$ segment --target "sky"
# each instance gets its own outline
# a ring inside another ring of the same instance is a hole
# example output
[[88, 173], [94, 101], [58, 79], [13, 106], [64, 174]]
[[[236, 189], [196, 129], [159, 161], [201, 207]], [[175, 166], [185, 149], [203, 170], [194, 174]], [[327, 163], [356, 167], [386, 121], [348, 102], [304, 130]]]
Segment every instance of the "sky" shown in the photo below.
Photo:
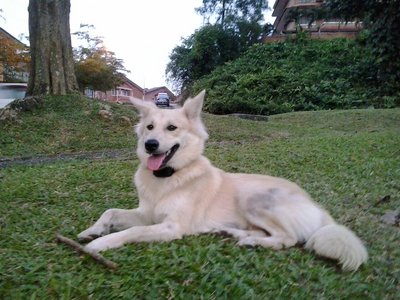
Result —
[[[116, 56], [124, 61], [124, 65], [130, 72], [127, 77], [143, 88], [150, 88], [162, 86], [171, 87], [166, 81], [165, 74], [166, 65], [169, 61], [169, 55], [176, 46], [181, 45], [182, 38], [188, 37], [204, 24], [202, 17], [196, 13], [194, 9], [201, 6], [203, 0], [86, 0], [71, 0], [70, 24], [72, 33], [79, 30], [81, 24], [90, 24], [96, 26], [92, 36], [102, 36], [108, 50], [115, 52]], [[18, 39], [21, 34], [28, 35], [28, 6], [29, 0], [0, 0], [0, 7], [3, 11], [0, 20], [0, 26]], [[264, 17], [267, 21], [274, 22], [269, 10]], [[74, 40], [72, 46], [78, 46]], [[271, 7], [274, 1], [269, 1]]]

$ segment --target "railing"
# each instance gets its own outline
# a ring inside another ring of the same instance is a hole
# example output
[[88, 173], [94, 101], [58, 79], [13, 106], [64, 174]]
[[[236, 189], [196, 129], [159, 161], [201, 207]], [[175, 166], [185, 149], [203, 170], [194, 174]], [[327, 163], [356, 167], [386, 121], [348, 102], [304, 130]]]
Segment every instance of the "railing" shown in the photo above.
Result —
[[313, 7], [320, 6], [323, 1], [311, 0], [292, 0], [288, 2], [287, 8], [298, 7]]

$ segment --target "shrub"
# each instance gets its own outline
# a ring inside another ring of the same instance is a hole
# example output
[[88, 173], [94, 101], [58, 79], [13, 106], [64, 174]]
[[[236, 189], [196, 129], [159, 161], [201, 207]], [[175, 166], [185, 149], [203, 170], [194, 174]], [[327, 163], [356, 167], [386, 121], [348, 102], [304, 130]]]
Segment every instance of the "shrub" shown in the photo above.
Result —
[[378, 73], [377, 68], [371, 62], [371, 54], [368, 49], [353, 40], [337, 39], [327, 41], [302, 39], [270, 44], [259, 44], [252, 47], [240, 58], [217, 69], [209, 75], [202, 78], [196, 82], [192, 88], [193, 94], [202, 89], [207, 89], [208, 93], [205, 108], [209, 112], [217, 114], [236, 113], [274, 114], [300, 110], [341, 109], [365, 107], [391, 107], [399, 105], [399, 100], [398, 86], [380, 86], [375, 79]]

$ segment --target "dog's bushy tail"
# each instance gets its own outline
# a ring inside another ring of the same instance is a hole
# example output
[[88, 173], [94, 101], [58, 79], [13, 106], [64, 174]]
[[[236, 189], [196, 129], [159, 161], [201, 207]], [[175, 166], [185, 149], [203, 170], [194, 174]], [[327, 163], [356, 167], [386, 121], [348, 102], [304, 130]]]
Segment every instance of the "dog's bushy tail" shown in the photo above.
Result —
[[319, 229], [310, 237], [305, 246], [308, 249], [312, 249], [319, 255], [329, 258], [338, 260], [344, 271], [355, 271], [363, 263], [367, 261], [368, 257], [367, 251], [361, 240], [350, 230], [344, 226], [336, 224], [329, 224]]

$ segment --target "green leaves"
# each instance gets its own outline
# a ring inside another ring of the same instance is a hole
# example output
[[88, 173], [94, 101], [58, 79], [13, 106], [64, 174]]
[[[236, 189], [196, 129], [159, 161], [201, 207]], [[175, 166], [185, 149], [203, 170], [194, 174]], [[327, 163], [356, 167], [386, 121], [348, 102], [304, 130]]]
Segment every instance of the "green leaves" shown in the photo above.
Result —
[[207, 111], [218, 114], [239, 113], [274, 114], [302, 110], [333, 109], [345, 109], [359, 107], [392, 107], [399, 105], [398, 94], [396, 85], [382, 85], [375, 79], [378, 73], [378, 67], [371, 62], [372, 56], [370, 51], [353, 40], [338, 39], [329, 41], [313, 40], [306, 39], [300, 41], [296, 40], [279, 43], [254, 45], [243, 55], [234, 61], [218, 68], [209, 75], [203, 77], [194, 84], [193, 93], [207, 88], [207, 96], [205, 106]]
[[204, 0], [202, 7], [195, 10], [202, 15], [206, 21], [206, 25], [200, 28], [190, 36], [182, 41], [182, 45], [178, 46], [173, 49], [165, 72], [169, 82], [173, 84], [175, 89], [181, 91], [190, 87], [194, 82], [202, 77], [211, 73], [217, 67], [236, 59], [252, 45], [261, 41], [265, 34], [271, 32], [271, 24], [262, 25], [263, 16], [263, 12], [267, 7], [267, 1], [251, 0]]
[[238, 22], [243, 21], [258, 22], [263, 20], [263, 13], [268, 7], [268, 1], [264, 0], [203, 0], [203, 6], [195, 9], [208, 22], [214, 23], [214, 19], [216, 24], [220, 24], [225, 27], [235, 26]]
[[130, 72], [123, 66], [123, 60], [116, 57], [114, 52], [108, 51], [103, 44], [102, 37], [97, 36], [93, 37], [89, 31], [90, 29], [94, 29], [94, 25], [81, 24], [81, 29], [83, 30], [74, 33], [81, 41], [85, 41], [86, 45], [84, 46], [80, 46], [74, 49], [75, 67], [75, 71], [80, 90], [84, 91], [86, 87], [95, 90], [104, 91], [111, 90], [123, 82], [124, 73]]
[[325, 5], [332, 17], [340, 17], [348, 21], [356, 20], [362, 22], [363, 26], [367, 31], [365, 38], [367, 45], [370, 47], [376, 63], [379, 68], [379, 75], [376, 79], [386, 85], [388, 81], [395, 82], [400, 80], [400, 21], [400, 1], [396, 0], [386, 0], [382, 1], [370, 0], [361, 1], [343, 0], [328, 0]]

